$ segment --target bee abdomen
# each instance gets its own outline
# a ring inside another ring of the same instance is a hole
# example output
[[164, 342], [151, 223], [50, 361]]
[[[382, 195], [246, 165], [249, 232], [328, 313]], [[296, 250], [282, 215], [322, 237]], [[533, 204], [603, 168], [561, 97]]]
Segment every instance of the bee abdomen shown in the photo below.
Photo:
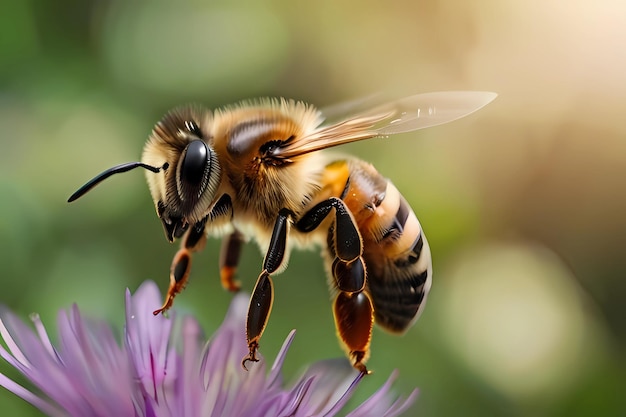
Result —
[[[363, 256], [367, 273], [366, 278], [366, 291], [372, 296], [376, 323], [391, 332], [400, 333], [408, 329], [422, 311], [431, 283], [432, 272], [430, 251], [419, 222], [411, 207], [395, 186], [385, 178], [371, 165], [358, 159], [348, 161], [338, 161], [326, 167], [327, 183], [344, 202], [350, 210], [356, 222], [363, 241]], [[329, 260], [334, 259], [334, 232], [331, 226], [328, 236]]]
[[430, 251], [419, 221], [408, 203], [393, 184], [388, 182], [384, 197], [379, 203], [370, 219], [362, 224], [366, 238], [364, 242], [364, 257], [368, 273], [368, 287], [373, 299], [376, 321], [382, 327], [393, 332], [403, 332], [411, 326], [422, 311], [426, 297], [431, 285], [432, 271]]
[[366, 264], [368, 268], [368, 288], [373, 298], [376, 321], [382, 327], [392, 332], [401, 333], [408, 329], [415, 321], [423, 309], [426, 297], [430, 288], [432, 275], [430, 252], [427, 242], [420, 232], [416, 245], [407, 254], [395, 259], [371, 259], [366, 255]]

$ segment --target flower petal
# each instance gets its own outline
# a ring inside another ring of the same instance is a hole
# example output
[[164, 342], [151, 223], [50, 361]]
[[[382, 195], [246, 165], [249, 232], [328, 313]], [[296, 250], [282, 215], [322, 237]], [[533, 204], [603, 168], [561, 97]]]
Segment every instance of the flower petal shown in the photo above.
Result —
[[[305, 374], [314, 376], [315, 380], [305, 398], [301, 409], [311, 413], [308, 415], [332, 415], [339, 411], [345, 404], [352, 394], [363, 375], [353, 368], [345, 358], [321, 361], [316, 363], [309, 367]], [[301, 416], [307, 415], [299, 411], [296, 415]]]
[[129, 415], [134, 409], [131, 395], [133, 384], [124, 352], [119, 346], [109, 326], [102, 322], [83, 319], [75, 305], [68, 314], [62, 311], [58, 318], [60, 341], [59, 354], [60, 362], [54, 370], [60, 378], [66, 379], [61, 387], [62, 392], [50, 393], [48, 387], [41, 387], [48, 395], [65, 408], [74, 416], [90, 415], [94, 416]]
[[[84, 319], [76, 306], [58, 315], [59, 347], [53, 345], [39, 317], [32, 315], [35, 331], [9, 312], [0, 308], [0, 335], [5, 341], [6, 347], [0, 345], [0, 356], [28, 378], [44, 395], [40, 397], [0, 373], [0, 384], [51, 416], [110, 416], [131, 417], [226, 416], [233, 417], [320, 416], [331, 417], [339, 413], [363, 377], [345, 359], [324, 361], [313, 365], [287, 391], [282, 387], [281, 368], [296, 331], [288, 335], [267, 377], [264, 359], [244, 371], [240, 359], [247, 354], [245, 330], [248, 297], [242, 294], [236, 295], [221, 326], [204, 346], [202, 331], [196, 320], [189, 316], [176, 323], [172, 318], [152, 316], [151, 311], [161, 300], [157, 285], [147, 281], [132, 295], [126, 293], [126, 325], [123, 346], [119, 345], [110, 327], [104, 322]], [[416, 399], [417, 390], [405, 399], [392, 397], [390, 390], [395, 372], [383, 387], [349, 415], [353, 417], [368, 416], [396, 416], [405, 411]]]
[[206, 397], [203, 401], [202, 415], [226, 416], [238, 416], [245, 415], [246, 410], [253, 410], [266, 392], [265, 365], [263, 360], [254, 364], [246, 372], [241, 365], [241, 360], [247, 353], [245, 325], [249, 297], [243, 294], [237, 294], [233, 299], [225, 318], [222, 324], [210, 340], [205, 350], [202, 369], [204, 384], [207, 390]]
[[284, 341], [282, 346], [277, 356], [272, 365], [270, 373], [267, 378], [269, 386], [279, 386], [282, 382], [281, 373], [283, 364], [286, 357], [287, 352], [293, 341], [295, 337], [296, 331], [292, 330]]
[[128, 359], [132, 366], [134, 379], [139, 382], [142, 395], [136, 399], [136, 404], [144, 413], [153, 412], [160, 416], [170, 415], [171, 411], [170, 406], [167, 402], [167, 393], [172, 390], [178, 375], [178, 363], [176, 350], [170, 347], [171, 334], [175, 316], [174, 312], [170, 312], [168, 317], [163, 315], [153, 316], [154, 306], [161, 302], [161, 295], [154, 281], [145, 281], [132, 296], [127, 289], [126, 296], [126, 309], [125, 346], [128, 355]]
[[414, 402], [417, 397], [418, 391], [414, 390], [405, 400], [399, 398], [391, 405], [391, 397], [389, 393], [391, 386], [397, 375], [397, 371], [394, 371], [384, 385], [358, 407], [345, 417], [393, 417], [398, 416], [408, 409]]

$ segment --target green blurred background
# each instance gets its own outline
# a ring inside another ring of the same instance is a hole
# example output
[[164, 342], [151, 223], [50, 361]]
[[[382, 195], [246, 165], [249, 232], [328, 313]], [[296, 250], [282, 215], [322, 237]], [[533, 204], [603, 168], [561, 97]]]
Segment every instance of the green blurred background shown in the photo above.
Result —
[[[376, 330], [369, 365], [375, 372], [359, 389], [357, 400], [367, 397], [396, 367], [401, 372], [394, 389], [404, 395], [419, 386], [421, 396], [409, 415], [434, 416], [626, 416], [625, 243], [626, 111], [626, 5], [621, 1], [587, 1], [517, 2], [512, 0], [361, 2], [173, 2], [64, 0], [53, 2], [23, 1], [3, 2], [0, 20], [0, 225], [1, 301], [24, 317], [36, 310], [52, 328], [58, 311], [76, 302], [88, 314], [122, 324], [124, 290], [151, 278], [166, 290], [170, 260], [177, 247], [166, 243], [141, 172], [115, 177], [71, 206], [65, 199], [89, 178], [115, 164], [138, 159], [153, 124], [170, 108], [190, 101], [216, 107], [242, 99], [268, 95], [300, 99], [322, 106], [376, 92], [403, 94], [442, 90], [488, 90], [500, 93], [497, 100], [473, 116], [442, 127], [346, 146], [342, 149], [371, 162], [397, 185], [417, 212], [430, 241], [434, 259], [434, 285], [423, 317], [406, 336], [398, 338]], [[276, 278], [276, 303], [261, 351], [270, 362], [290, 329], [299, 330], [285, 367], [290, 376], [312, 361], [343, 355], [337, 343], [322, 264], [316, 252], [296, 252], [286, 273]], [[196, 260], [188, 290], [177, 298], [176, 309], [197, 315], [210, 336], [218, 325], [232, 296], [222, 290], [217, 276], [218, 242], [212, 241]], [[244, 251], [240, 276], [246, 289], [252, 289], [263, 258], [251, 244]], [[0, 392], [1, 415], [40, 415], [35, 409], [4, 391]], [[15, 375], [3, 364], [0, 370]]]

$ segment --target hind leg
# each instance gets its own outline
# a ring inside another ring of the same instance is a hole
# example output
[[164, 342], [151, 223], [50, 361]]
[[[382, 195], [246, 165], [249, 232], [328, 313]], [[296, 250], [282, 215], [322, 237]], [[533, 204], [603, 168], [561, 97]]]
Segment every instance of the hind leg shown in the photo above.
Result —
[[334, 225], [329, 232], [329, 247], [334, 257], [331, 269], [334, 287], [338, 291], [333, 304], [333, 311], [335, 323], [339, 340], [347, 352], [353, 367], [364, 373], [369, 373], [365, 364], [369, 356], [369, 348], [374, 320], [374, 311], [371, 297], [364, 291], [366, 280], [366, 268], [362, 256], [363, 249], [361, 235], [349, 210], [339, 198], [331, 198], [318, 204], [303, 216], [296, 224], [297, 229], [305, 232], [315, 230], [334, 207], [335, 219]]

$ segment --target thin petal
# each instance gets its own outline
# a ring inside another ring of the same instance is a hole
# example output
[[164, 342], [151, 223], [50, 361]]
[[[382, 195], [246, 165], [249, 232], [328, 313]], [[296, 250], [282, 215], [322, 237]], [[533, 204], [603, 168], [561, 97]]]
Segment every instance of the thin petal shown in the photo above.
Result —
[[37, 408], [45, 414], [51, 417], [66, 417], [66, 413], [59, 409], [8, 378], [4, 375], [0, 373], [0, 385], [6, 389]]
[[3, 337], [8, 346], [12, 349], [13, 355], [18, 354], [19, 360], [6, 356], [7, 352], [3, 348], [1, 353], [4, 358], [50, 398], [55, 401], [60, 398], [65, 398], [65, 391], [67, 384], [67, 378], [60, 366], [60, 362], [56, 356], [50, 356], [46, 348], [42, 346], [39, 340], [30, 328], [10, 313], [4, 312], [2, 321]]
[[30, 368], [30, 363], [24, 355], [16, 342], [13, 338], [10, 331], [6, 326], [7, 320], [11, 314], [5, 311], [3, 313], [4, 319], [0, 318], [0, 335], [5, 342], [9, 350], [8, 351], [0, 345], [0, 351], [2, 358], [6, 360], [12, 366], [23, 372], [29, 368]]
[[417, 398], [417, 390], [414, 390], [406, 400], [398, 399], [391, 405], [391, 396], [389, 392], [393, 382], [397, 377], [397, 371], [394, 371], [384, 385], [358, 407], [345, 417], [394, 417], [399, 415], [408, 409]]
[[259, 398], [266, 394], [265, 365], [263, 360], [253, 364], [247, 372], [240, 366], [241, 360], [247, 353], [245, 330], [245, 325], [248, 303], [248, 297], [243, 294], [237, 294], [233, 299], [223, 323], [210, 341], [205, 351], [202, 369], [204, 384], [207, 388], [206, 397], [203, 401], [203, 415], [219, 416], [223, 415], [234, 416], [245, 415], [246, 410], [250, 410], [259, 404]]
[[27, 367], [31, 367], [28, 352], [36, 339], [33, 337], [31, 329], [26, 326], [21, 320], [9, 311], [3, 308], [1, 312], [0, 327], [0, 333], [13, 357], [22, 364]]
[[315, 376], [315, 380], [304, 401], [301, 410], [296, 415], [300, 416], [309, 415], [330, 415], [331, 410], [337, 410], [342, 407], [351, 395], [361, 377], [359, 372], [349, 365], [347, 360], [342, 358], [323, 361], [314, 364], [306, 371], [305, 378], [309, 375]]
[[147, 390], [156, 397], [156, 390], [155, 385], [160, 383], [164, 377], [167, 363], [167, 353], [173, 320], [167, 318], [162, 315], [154, 316], [151, 311], [160, 301], [160, 294], [155, 284], [150, 281], [141, 285], [133, 296], [127, 290], [126, 301], [126, 340], [127, 348], [131, 354], [140, 380], [146, 382], [151, 381], [155, 384]]
[[[37, 334], [16, 319], [5, 315], [4, 319], [12, 322], [12, 329], [7, 329], [12, 337], [5, 335], [5, 339], [14, 340], [15, 346], [23, 346], [20, 350], [28, 362], [28, 366], [12, 364], [49, 398], [65, 410], [65, 415], [81, 416], [88, 415], [96, 416], [117, 415], [125, 415], [124, 398], [114, 395], [115, 401], [111, 400], [110, 392], [119, 389], [123, 381], [110, 373], [113, 366], [102, 366], [97, 352], [108, 345], [107, 339], [100, 334], [92, 335], [90, 329], [98, 328], [98, 325], [85, 327], [75, 307], [71, 319], [62, 313], [59, 317], [59, 330], [62, 348], [65, 348], [65, 361], [63, 349], [58, 353], [52, 349], [39, 317], [35, 314], [31, 317], [37, 330]], [[111, 338], [108, 342], [115, 346], [115, 341]], [[102, 378], [101, 372], [106, 372], [106, 377]]]
[[200, 410], [201, 402], [204, 392], [200, 375], [200, 369], [202, 350], [202, 331], [197, 321], [187, 316], [183, 321], [181, 330], [182, 346], [182, 355], [181, 362], [182, 376], [176, 380], [175, 390], [177, 397], [175, 413], [182, 416], [196, 416], [201, 415]]
[[42, 345], [47, 351], [50, 356], [56, 357], [59, 362], [60, 360], [57, 352], [53, 346], [51, 341], [45, 328], [38, 314], [32, 314], [30, 318], [34, 325]]
[[64, 400], [69, 400], [67, 407], [71, 410], [70, 406], [79, 407], [80, 412], [74, 415], [95, 415], [99, 416], [116, 415], [129, 415], [134, 409], [131, 393], [133, 389], [133, 385], [127, 360], [114, 337], [108, 325], [95, 321], [82, 319], [79, 309], [75, 306], [70, 311], [70, 315], [60, 314], [59, 319], [60, 349], [59, 354], [64, 366], [64, 371], [67, 379]]
[[329, 416], [333, 416], [337, 414], [345, 405], [348, 402], [364, 375], [363, 373], [358, 373], [348, 388], [343, 394], [339, 400], [333, 405], [331, 409], [327, 411], [324, 415], [325, 417]]
[[396, 399], [396, 400], [385, 414], [385, 417], [390, 417], [402, 415], [406, 411], [412, 406], [417, 399], [419, 393], [419, 389], [414, 389], [411, 393], [405, 400], [400, 397]]
[[278, 386], [282, 383], [281, 372], [284, 361], [286, 357], [287, 352], [293, 341], [295, 337], [296, 331], [292, 330], [284, 341], [282, 346], [272, 366], [270, 373], [267, 378], [269, 386]]
[[160, 416], [168, 416], [171, 412], [170, 406], [167, 402], [167, 393], [173, 389], [174, 383], [178, 376], [177, 362], [177, 355], [174, 349], [170, 347], [170, 339], [175, 316], [172, 311], [169, 318], [162, 315], [154, 316], [151, 311], [161, 303], [161, 295], [155, 283], [151, 281], [145, 281], [132, 296], [128, 290], [126, 294], [126, 314], [125, 345], [129, 360], [133, 367], [134, 379], [139, 382], [142, 393], [141, 398], [136, 398], [137, 406], [146, 412], [150, 410]]
[[[302, 406], [306, 396], [315, 380], [315, 376], [303, 379], [289, 392], [287, 396], [283, 396], [286, 400], [283, 407], [278, 414], [281, 416], [291, 416], [302, 415]], [[305, 409], [305, 415], [312, 415], [310, 411]]]

